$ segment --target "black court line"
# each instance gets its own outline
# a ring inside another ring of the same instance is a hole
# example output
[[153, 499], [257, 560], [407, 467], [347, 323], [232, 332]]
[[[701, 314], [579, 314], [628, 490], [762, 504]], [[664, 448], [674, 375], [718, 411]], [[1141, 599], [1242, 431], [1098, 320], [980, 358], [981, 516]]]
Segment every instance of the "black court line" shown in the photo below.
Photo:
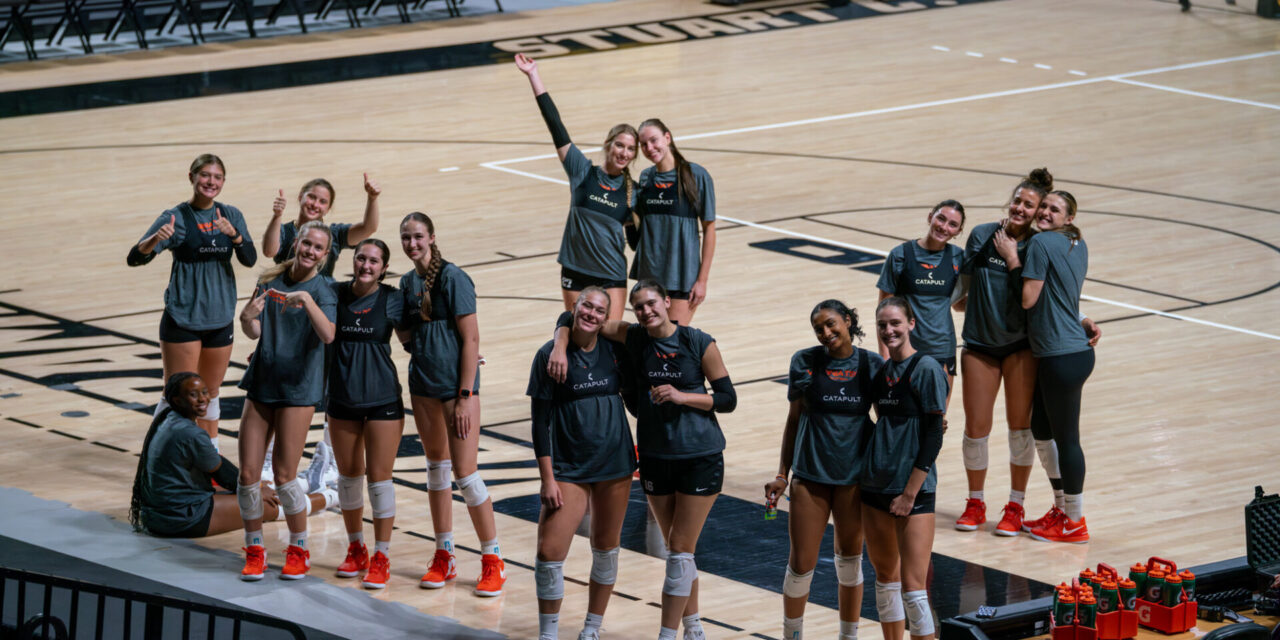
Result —
[[10, 417], [6, 417], [7, 420], [30, 427], [38, 429], [44, 429], [45, 427], [34, 423], [17, 418]]
[[120, 452], [127, 453], [129, 452], [125, 449], [121, 448], [117, 446], [106, 443], [99, 441], [92, 441], [91, 444], [92, 444]]
[[83, 441], [87, 438], [69, 433], [56, 429], [48, 429], [49, 432], [79, 441]]

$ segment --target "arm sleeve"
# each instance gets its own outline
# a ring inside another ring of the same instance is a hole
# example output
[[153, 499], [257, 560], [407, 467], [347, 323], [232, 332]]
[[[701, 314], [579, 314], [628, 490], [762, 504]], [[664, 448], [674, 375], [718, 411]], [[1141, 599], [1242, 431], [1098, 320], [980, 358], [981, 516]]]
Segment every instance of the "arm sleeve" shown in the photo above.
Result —
[[280, 224], [279, 239], [279, 249], [272, 258], [276, 264], [282, 264], [292, 253], [292, 247], [295, 235], [294, 222], [289, 222]]
[[258, 257], [255, 246], [242, 214], [237, 209], [228, 209], [234, 214], [231, 218], [233, 221], [233, 225], [240, 236], [242, 240], [240, 245], [234, 247], [234, 251], [238, 261], [245, 267], [254, 267]]
[[919, 441], [918, 451], [913, 466], [926, 472], [933, 466], [940, 451], [943, 439], [942, 414], [927, 414], [920, 418]]
[[143, 254], [138, 248], [138, 244], [153, 234], [161, 227], [168, 223], [173, 216], [176, 236], [179, 225], [175, 209], [161, 213], [147, 230], [134, 244], [131, 248], [127, 258], [127, 265], [132, 266], [140, 266], [148, 263], [152, 260], [162, 251], [174, 242], [173, 236], [168, 240], [159, 241], [151, 254]]
[[149, 254], [144, 254], [139, 250], [137, 242], [130, 249], [126, 262], [128, 266], [139, 266], [144, 265], [153, 260], [159, 251], [154, 251]]
[[713, 403], [712, 410], [717, 413], [731, 413], [736, 407], [737, 399], [733, 384], [729, 376], [726, 376], [710, 382], [712, 399]]
[[573, 317], [572, 313], [568, 311], [563, 311], [558, 317], [555, 328], [558, 329], [563, 327], [568, 328], [572, 327], [572, 323]]
[[238, 485], [239, 470], [231, 461], [224, 457], [220, 456], [220, 464], [213, 473], [213, 478], [219, 486], [230, 491], [234, 491]]
[[535, 397], [531, 399], [532, 437], [536, 457], [552, 456], [552, 449], [551, 427], [552, 404], [550, 400]]
[[545, 92], [535, 97], [544, 121], [552, 137], [553, 144], [557, 149], [572, 142], [562, 122], [556, 106], [548, 93]]

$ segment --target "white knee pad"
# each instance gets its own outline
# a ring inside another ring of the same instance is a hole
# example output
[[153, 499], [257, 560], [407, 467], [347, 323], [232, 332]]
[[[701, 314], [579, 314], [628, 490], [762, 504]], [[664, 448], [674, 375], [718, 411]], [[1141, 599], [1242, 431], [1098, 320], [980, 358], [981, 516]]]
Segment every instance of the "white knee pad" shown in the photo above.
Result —
[[932, 635], [934, 631], [933, 618], [926, 591], [921, 590], [904, 593], [902, 598], [908, 621], [910, 635], [921, 636]]
[[989, 461], [988, 452], [988, 437], [976, 438], [972, 438], [967, 435], [963, 435], [962, 440], [962, 450], [964, 467], [968, 470], [984, 470], [988, 468]]
[[841, 586], [848, 587], [854, 587], [862, 584], [864, 580], [862, 570], [862, 555], [858, 554], [847, 556], [837, 554], [833, 556], [838, 582]]
[[535, 559], [535, 567], [536, 597], [541, 600], [561, 600], [564, 594], [563, 583], [563, 561], [544, 561]]
[[474, 507], [482, 505], [485, 501], [489, 499], [489, 493], [478, 471], [458, 479], [457, 483], [467, 506]]
[[276, 487], [280, 505], [286, 515], [294, 515], [308, 511], [309, 500], [299, 479], [295, 478]]
[[668, 555], [666, 566], [666, 574], [662, 593], [674, 596], [690, 596], [693, 582], [697, 577], [697, 573], [694, 553], [672, 553]]
[[263, 516], [263, 505], [261, 495], [261, 486], [257, 483], [251, 483], [247, 485], [241, 485], [237, 487], [237, 498], [241, 513], [242, 519], [249, 520], [261, 519]]
[[1019, 466], [1032, 466], [1036, 458], [1036, 451], [1034, 438], [1029, 429], [1017, 429], [1009, 431], [1008, 439], [1011, 464]]
[[1041, 462], [1049, 478], [1056, 479], [1061, 477], [1059, 465], [1057, 447], [1055, 441], [1051, 440], [1035, 440], [1035, 448], [1039, 456]]
[[895, 622], [905, 619], [900, 582], [882, 583], [877, 580], [875, 584], [876, 605], [881, 623], [890, 622]]
[[813, 570], [803, 574], [796, 573], [788, 563], [785, 574], [782, 592], [784, 596], [794, 598], [807, 596], [810, 590], [810, 586], [813, 576]]
[[393, 481], [389, 479], [384, 481], [373, 482], [368, 485], [372, 515], [374, 519], [380, 519], [394, 517], [396, 513], [395, 493]]
[[433, 491], [447, 491], [451, 489], [451, 482], [450, 478], [452, 469], [451, 460], [442, 460], [440, 461], [428, 459], [428, 490]]
[[592, 564], [590, 574], [590, 581], [603, 585], [613, 585], [616, 581], [618, 568], [619, 546], [606, 550], [592, 549]]
[[344, 511], [349, 511], [363, 508], [363, 486], [364, 480], [363, 476], [353, 477], [340, 475], [337, 484], [337, 488], [339, 499], [339, 506]]
[[218, 421], [220, 418], [220, 399], [217, 397], [213, 397], [209, 399], [206, 414], [201, 419], [209, 421]]

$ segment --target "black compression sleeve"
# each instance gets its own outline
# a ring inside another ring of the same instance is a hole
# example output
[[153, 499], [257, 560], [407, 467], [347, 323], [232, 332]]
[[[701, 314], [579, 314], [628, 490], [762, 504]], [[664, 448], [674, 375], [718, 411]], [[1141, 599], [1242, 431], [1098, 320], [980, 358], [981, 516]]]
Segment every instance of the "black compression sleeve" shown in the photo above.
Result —
[[568, 328], [572, 327], [573, 319], [573, 314], [568, 311], [563, 311], [557, 319], [556, 327], [557, 329], [562, 328]]
[[154, 251], [149, 254], [145, 254], [140, 251], [137, 244], [134, 244], [131, 248], [126, 261], [129, 266], [140, 266], [148, 263], [155, 258], [156, 252]]
[[563, 124], [553, 101], [548, 93], [544, 93], [535, 97], [544, 120], [552, 137], [553, 143], [557, 149], [572, 142]]
[[238, 260], [243, 266], [252, 267], [256, 264], [257, 256], [256, 249], [250, 238], [242, 234], [242, 242], [238, 245], [233, 244], [234, 250]]
[[213, 473], [213, 479], [221, 487], [229, 491], [236, 491], [238, 483], [239, 470], [233, 463], [226, 458], [221, 456], [221, 462], [219, 466]]
[[927, 471], [933, 466], [940, 451], [943, 439], [943, 416], [939, 414], [926, 414], [920, 418], [919, 443], [919, 449], [913, 467]]
[[728, 413], [733, 411], [736, 407], [737, 399], [735, 390], [729, 376], [726, 376], [710, 382], [712, 391], [713, 411], [719, 413]]
[[552, 404], [550, 400], [535, 398], [531, 398], [532, 436], [534, 447], [535, 457], [552, 456], [551, 427]]
[[627, 223], [629, 224], [624, 224], [624, 232], [627, 244], [633, 251], [637, 249], [640, 238], [640, 229], [633, 224]]

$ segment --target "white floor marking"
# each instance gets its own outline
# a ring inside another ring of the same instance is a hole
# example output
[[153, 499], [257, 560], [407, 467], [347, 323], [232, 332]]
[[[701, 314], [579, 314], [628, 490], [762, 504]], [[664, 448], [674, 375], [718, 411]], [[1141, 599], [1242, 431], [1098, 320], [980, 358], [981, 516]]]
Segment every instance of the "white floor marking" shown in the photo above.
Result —
[[1233, 103], [1259, 107], [1275, 110], [1280, 110], [1280, 105], [1224, 96], [1160, 85], [1120, 78], [1110, 78], [1115, 82], [1170, 92], [1185, 95]]

